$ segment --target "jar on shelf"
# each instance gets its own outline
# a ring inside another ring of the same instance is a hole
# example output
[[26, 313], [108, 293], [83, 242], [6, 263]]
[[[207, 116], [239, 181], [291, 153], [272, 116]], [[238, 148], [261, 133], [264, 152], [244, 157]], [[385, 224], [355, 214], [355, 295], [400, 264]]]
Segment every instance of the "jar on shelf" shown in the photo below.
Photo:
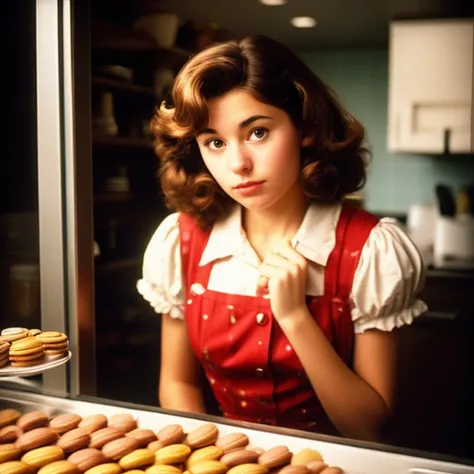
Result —
[[40, 319], [40, 288], [39, 265], [36, 263], [24, 263], [20, 264], [13, 264], [10, 268], [10, 304], [12, 315], [18, 322], [30, 327], [35, 327]]

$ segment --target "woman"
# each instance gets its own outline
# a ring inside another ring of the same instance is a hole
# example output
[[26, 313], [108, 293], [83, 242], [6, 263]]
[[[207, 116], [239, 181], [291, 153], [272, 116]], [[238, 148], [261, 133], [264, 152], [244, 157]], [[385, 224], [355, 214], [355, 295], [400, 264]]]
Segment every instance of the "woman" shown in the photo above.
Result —
[[343, 203], [344, 196], [364, 186], [367, 151], [364, 145], [364, 127], [341, 106], [325, 85], [289, 49], [266, 37], [254, 36], [213, 46], [191, 58], [174, 81], [173, 104], [162, 104], [152, 121], [160, 164], [160, 182], [169, 207], [177, 211], [162, 222], [150, 242], [144, 257], [143, 277], [138, 284], [139, 291], [163, 317], [161, 371], [158, 397], [163, 408], [201, 413], [205, 411], [200, 380], [202, 368], [225, 417], [340, 435], [380, 441], [393, 411], [397, 354], [396, 327], [410, 323], [427, 308], [416, 296], [422, 287], [424, 272], [422, 261], [414, 245], [394, 224]]

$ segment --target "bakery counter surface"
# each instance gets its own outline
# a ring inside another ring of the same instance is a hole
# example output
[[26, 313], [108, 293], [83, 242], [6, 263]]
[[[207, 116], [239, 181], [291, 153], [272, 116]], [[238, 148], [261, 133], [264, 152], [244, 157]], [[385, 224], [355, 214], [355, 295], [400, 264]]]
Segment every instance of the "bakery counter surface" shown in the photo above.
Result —
[[465, 270], [461, 269], [444, 269], [436, 268], [429, 266], [426, 272], [426, 276], [427, 280], [436, 280], [440, 279], [457, 280], [474, 282], [474, 269]]
[[[186, 413], [164, 411], [157, 408], [140, 406], [99, 399], [72, 398], [46, 395], [18, 389], [7, 385], [0, 385], [0, 410], [13, 408], [23, 413], [40, 410], [52, 418], [60, 414], [73, 413], [83, 418], [90, 415], [103, 414], [109, 420], [115, 415], [127, 413], [135, 418], [138, 427], [151, 430], [155, 433], [166, 426], [176, 424], [181, 425], [185, 433], [189, 433], [204, 425], [214, 424], [218, 431], [218, 440], [225, 435], [238, 432], [247, 436], [251, 447], [258, 447], [266, 451], [277, 446], [286, 446], [294, 455], [304, 450], [314, 450], [320, 453], [327, 464], [331, 466], [339, 466], [345, 474], [474, 474], [474, 462], [416, 451], [403, 450], [395, 447], [342, 439], [292, 430], [275, 428], [239, 422], [234, 422], [211, 416], [192, 416]], [[242, 470], [242, 473], [255, 472]], [[271, 473], [279, 471], [270, 469]]]

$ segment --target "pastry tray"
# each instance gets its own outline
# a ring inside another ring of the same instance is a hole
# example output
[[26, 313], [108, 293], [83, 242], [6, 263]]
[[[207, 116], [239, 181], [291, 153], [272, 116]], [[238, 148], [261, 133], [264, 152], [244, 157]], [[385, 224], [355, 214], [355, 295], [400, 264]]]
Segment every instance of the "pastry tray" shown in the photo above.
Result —
[[70, 360], [72, 354], [69, 350], [65, 356], [57, 357], [52, 357], [47, 359], [43, 362], [29, 367], [15, 367], [8, 365], [0, 369], [0, 379], [3, 377], [28, 376], [32, 376], [40, 374], [48, 370], [55, 368], [64, 364]]

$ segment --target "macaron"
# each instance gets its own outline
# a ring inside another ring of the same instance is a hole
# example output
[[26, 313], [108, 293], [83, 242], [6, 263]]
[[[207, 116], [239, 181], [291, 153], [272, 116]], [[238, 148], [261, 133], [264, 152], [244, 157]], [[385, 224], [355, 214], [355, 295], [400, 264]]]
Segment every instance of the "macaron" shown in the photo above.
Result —
[[31, 366], [40, 363], [44, 357], [44, 350], [42, 344], [36, 337], [28, 336], [12, 342], [9, 351], [9, 358], [12, 366], [23, 367]]
[[51, 419], [50, 426], [55, 432], [59, 434], [63, 434], [67, 432], [78, 427], [79, 423], [82, 421], [82, 417], [76, 414], [72, 413], [68, 413], [64, 414], [58, 415]]
[[0, 368], [1, 368], [7, 365], [9, 361], [9, 352], [10, 344], [9, 342], [4, 340], [0, 340]]
[[69, 348], [69, 344], [68, 337], [63, 333], [56, 331], [45, 331], [35, 336], [44, 346], [44, 351], [47, 356], [61, 356], [67, 354]]
[[32, 411], [24, 414], [19, 417], [16, 422], [17, 426], [21, 428], [23, 432], [24, 432], [40, 427], [48, 426], [49, 422], [49, 416], [45, 412], [41, 411]]
[[0, 334], [0, 340], [5, 340], [3, 341], [12, 342], [21, 339], [28, 336], [28, 329], [20, 327], [10, 327], [12, 328], [7, 328], [2, 330]]
[[2, 428], [6, 426], [15, 424], [17, 421], [21, 416], [21, 412], [16, 409], [12, 408], [8, 408], [0, 410], [0, 428]]

